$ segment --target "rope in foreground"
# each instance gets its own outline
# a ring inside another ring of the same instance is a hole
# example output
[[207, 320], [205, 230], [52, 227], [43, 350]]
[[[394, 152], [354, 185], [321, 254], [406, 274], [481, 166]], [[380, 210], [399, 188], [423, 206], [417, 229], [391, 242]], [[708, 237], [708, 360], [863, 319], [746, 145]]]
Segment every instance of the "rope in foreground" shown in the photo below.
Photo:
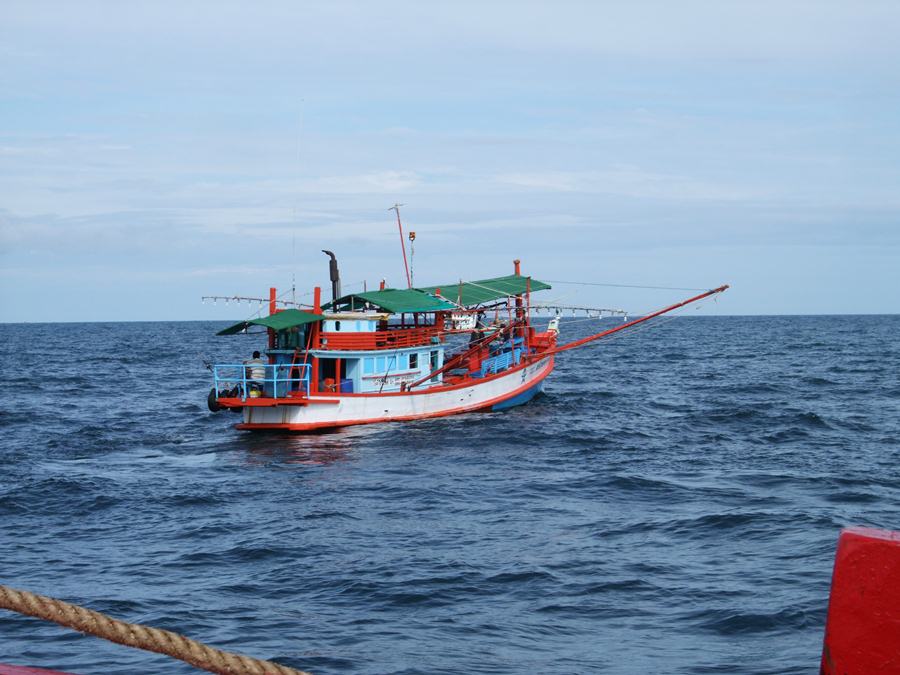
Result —
[[52, 598], [16, 589], [0, 584], [0, 608], [54, 622], [64, 627], [69, 628], [116, 643], [167, 655], [207, 671], [221, 675], [307, 675], [311, 674], [274, 663], [224, 651], [208, 646], [174, 632], [113, 619], [105, 614]]

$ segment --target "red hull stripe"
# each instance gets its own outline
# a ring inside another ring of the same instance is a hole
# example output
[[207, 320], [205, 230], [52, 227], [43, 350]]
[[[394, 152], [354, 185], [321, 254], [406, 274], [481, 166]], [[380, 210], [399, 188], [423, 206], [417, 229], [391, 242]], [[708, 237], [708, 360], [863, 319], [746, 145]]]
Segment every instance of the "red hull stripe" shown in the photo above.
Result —
[[[428, 413], [353, 420], [294, 424], [290, 423], [239, 423], [235, 425], [235, 429], [246, 430], [263, 430], [267, 429], [300, 431], [324, 428], [366, 424], [442, 417], [485, 409], [514, 397], [537, 385], [545, 379], [553, 370], [553, 359], [550, 363], [532, 380], [510, 392], [477, 404]], [[505, 371], [504, 376], [514, 371]]]

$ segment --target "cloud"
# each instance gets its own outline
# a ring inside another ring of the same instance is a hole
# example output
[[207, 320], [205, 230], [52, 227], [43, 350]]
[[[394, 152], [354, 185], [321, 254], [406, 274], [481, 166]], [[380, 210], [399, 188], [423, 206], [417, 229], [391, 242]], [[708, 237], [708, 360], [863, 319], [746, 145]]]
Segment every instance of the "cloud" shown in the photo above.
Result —
[[498, 175], [493, 179], [500, 184], [547, 192], [577, 192], [595, 194], [617, 195], [634, 198], [644, 198], [680, 201], [736, 201], [762, 198], [765, 193], [742, 186], [732, 186], [702, 181], [683, 176], [646, 171], [637, 167], [621, 166], [606, 170], [590, 171], [519, 172]]
[[350, 194], [395, 193], [404, 192], [418, 188], [422, 185], [422, 178], [414, 172], [408, 171], [385, 170], [372, 173], [340, 176], [329, 176], [302, 182], [297, 187], [298, 192], [317, 194]]
[[[653, 0], [632, 3], [546, 2], [533, 1], [482, 3], [470, 0], [443, 4], [396, 0], [377, 3], [341, 2], [299, 5], [286, 0], [252, 7], [240, 2], [194, 2], [177, 6], [170, 4], [111, 4], [100, 0], [53, 4], [53, 11], [40, 11], [31, 2], [7, 0], [4, 21], [12, 35], [41, 31], [59, 40], [122, 42], [125, 60], [134, 50], [167, 48], [169, 53], [192, 49], [200, 53], [236, 45], [240, 59], [253, 61], [276, 51], [304, 56], [325, 54], [347, 60], [363, 56], [400, 54], [408, 60], [429, 61], [451, 47], [455, 53], [484, 52], [615, 54], [635, 58], [839, 58], [896, 52], [892, 33], [900, 12], [895, 2], [848, 3], [837, 0], [735, 3], [693, 0], [677, 3]], [[5, 47], [10, 55], [27, 49], [23, 45]]]
[[[322, 272], [319, 249], [332, 247], [371, 278], [399, 254], [391, 204], [402, 202], [405, 227], [417, 230], [417, 273], [441, 279], [457, 267], [476, 275], [513, 255], [564, 269], [581, 255], [588, 275], [600, 250], [606, 264], [627, 256], [632, 269], [656, 269], [641, 259], [655, 255], [662, 276], [678, 277], [686, 254], [701, 262], [713, 243], [718, 265], [743, 265], [748, 245], [763, 257], [785, 245], [846, 251], [846, 277], [855, 278], [867, 263], [862, 249], [896, 252], [900, 173], [897, 165], [900, 43], [894, 35], [900, 8], [897, 3], [788, 2], [486, 3], [356, 2], [247, 4], [238, 2], [142, 3], [6, 1], [0, 36], [0, 254], [5, 265], [77, 286], [94, 268], [98, 285], [172, 279], [172, 285], [256, 284], [265, 269], [281, 276], [309, 260], [311, 277]], [[820, 265], [812, 255], [797, 262], [814, 285]], [[4, 275], [5, 287], [34, 288], [22, 276]], [[835, 286], [821, 294], [851, 293]]]

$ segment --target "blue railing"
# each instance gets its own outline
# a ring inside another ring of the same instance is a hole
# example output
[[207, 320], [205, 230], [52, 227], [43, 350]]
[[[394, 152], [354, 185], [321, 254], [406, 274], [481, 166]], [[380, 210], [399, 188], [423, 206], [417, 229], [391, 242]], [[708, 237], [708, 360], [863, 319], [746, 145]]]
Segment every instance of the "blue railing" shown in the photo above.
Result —
[[[279, 398], [287, 396], [288, 392], [301, 391], [305, 394], [309, 395], [311, 364], [285, 364], [254, 364], [250, 366], [242, 364], [218, 364], [211, 367], [213, 375], [216, 397], [240, 398], [245, 401], [248, 397], [269, 397]], [[264, 368], [265, 377], [261, 379], [249, 377], [247, 372]]]
[[516, 349], [511, 352], [504, 352], [496, 356], [491, 357], [485, 360], [482, 364], [482, 368], [481, 373], [482, 377], [491, 374], [495, 374], [503, 371], [519, 363], [522, 351], [521, 349]]

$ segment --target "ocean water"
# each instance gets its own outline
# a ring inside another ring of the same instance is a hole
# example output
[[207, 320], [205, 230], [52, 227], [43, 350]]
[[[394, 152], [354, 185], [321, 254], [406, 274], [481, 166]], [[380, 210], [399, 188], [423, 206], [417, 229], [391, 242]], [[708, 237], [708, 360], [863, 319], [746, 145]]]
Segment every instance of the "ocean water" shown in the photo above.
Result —
[[[0, 583], [66, 599], [121, 618], [184, 633], [209, 644], [320, 673], [817, 673], [835, 544], [841, 526], [857, 524], [900, 529], [900, 316], [815, 317], [683, 317], [637, 334], [562, 355], [543, 395], [512, 411], [353, 428], [312, 435], [237, 432], [233, 413], [209, 414], [204, 401], [211, 384], [200, 357], [226, 362], [245, 357], [257, 345], [250, 337], [215, 338], [218, 322], [0, 325], [5, 401], [0, 413]], [[168, 658], [115, 645], [0, 610], [0, 660], [86, 674], [198, 672]], [[596, 324], [563, 322], [563, 339], [586, 335]]]

